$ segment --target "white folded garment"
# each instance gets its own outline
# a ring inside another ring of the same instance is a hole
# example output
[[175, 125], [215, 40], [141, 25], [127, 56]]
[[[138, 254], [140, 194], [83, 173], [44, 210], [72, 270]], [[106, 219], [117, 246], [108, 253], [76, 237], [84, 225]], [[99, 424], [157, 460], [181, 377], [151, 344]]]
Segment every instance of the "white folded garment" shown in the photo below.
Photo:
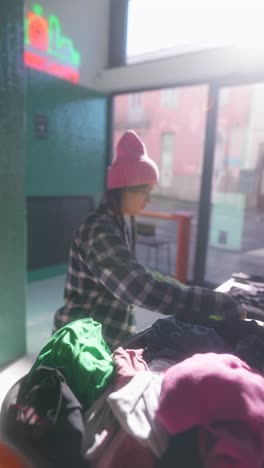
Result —
[[112, 393], [108, 396], [107, 400], [113, 412], [119, 421], [121, 425], [128, 433], [139, 441], [145, 446], [149, 447], [154, 454], [159, 457], [164, 453], [168, 446], [169, 436], [156, 419], [155, 412], [158, 406], [162, 382], [162, 375], [146, 371], [139, 371], [128, 384], [119, 390]]

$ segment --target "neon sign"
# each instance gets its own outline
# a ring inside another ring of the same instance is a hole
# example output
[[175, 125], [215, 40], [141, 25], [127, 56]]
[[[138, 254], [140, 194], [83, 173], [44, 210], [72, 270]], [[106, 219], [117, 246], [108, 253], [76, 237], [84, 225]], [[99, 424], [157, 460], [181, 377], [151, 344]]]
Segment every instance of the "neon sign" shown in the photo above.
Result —
[[51, 14], [47, 19], [43, 15], [43, 8], [39, 5], [35, 5], [26, 15], [24, 22], [24, 62], [26, 66], [58, 77], [70, 81], [76, 85], [79, 81], [79, 70], [81, 59], [80, 54], [75, 48], [72, 40], [62, 35], [60, 22], [57, 16]]

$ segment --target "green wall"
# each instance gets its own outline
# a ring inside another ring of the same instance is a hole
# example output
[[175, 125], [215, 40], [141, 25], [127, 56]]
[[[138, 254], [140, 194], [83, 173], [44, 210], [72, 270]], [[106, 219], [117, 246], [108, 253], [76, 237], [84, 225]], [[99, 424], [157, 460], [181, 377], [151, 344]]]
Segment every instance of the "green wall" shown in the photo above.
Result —
[[1, 217], [0, 238], [0, 318], [1, 322], [0, 331], [0, 366], [23, 355], [25, 351], [25, 285], [26, 263], [26, 241], [25, 222], [26, 218], [25, 205], [24, 161], [24, 71], [22, 59], [23, 55], [23, 3], [19, 0], [0, 0], [0, 39], [1, 49], [0, 72], [0, 140], [1, 144], [0, 155], [0, 213]]
[[[105, 183], [107, 107], [107, 98], [103, 95], [83, 87], [77, 86], [49, 75], [37, 72], [31, 69], [26, 69], [26, 102], [27, 128], [26, 151], [26, 196], [61, 196], [88, 195], [94, 197], [95, 203], [99, 202], [103, 195]], [[28, 272], [28, 282], [50, 277], [66, 271], [67, 264], [63, 264]], [[48, 126], [48, 137], [44, 139], [37, 138], [35, 129], [36, 119], [39, 115], [47, 118]]]
[[[107, 104], [105, 96], [99, 94], [86, 88], [75, 86], [67, 82], [27, 68], [27, 184], [27, 196], [92, 195], [98, 200], [102, 195], [104, 188], [105, 166], [106, 124], [106, 108]], [[48, 139], [37, 139], [35, 135], [35, 119], [38, 114], [46, 116], [48, 120]]]

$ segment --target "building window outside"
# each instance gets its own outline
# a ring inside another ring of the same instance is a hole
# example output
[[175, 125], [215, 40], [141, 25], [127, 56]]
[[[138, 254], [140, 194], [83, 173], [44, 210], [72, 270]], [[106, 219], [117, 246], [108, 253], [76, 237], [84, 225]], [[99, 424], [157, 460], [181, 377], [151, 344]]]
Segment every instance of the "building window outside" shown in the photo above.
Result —
[[161, 104], [163, 107], [174, 108], [177, 106], [178, 99], [177, 90], [174, 88], [169, 88], [161, 90]]
[[174, 152], [175, 142], [175, 133], [173, 132], [166, 132], [162, 134], [162, 153], [172, 153]]
[[161, 135], [161, 161], [160, 180], [160, 184], [162, 188], [168, 188], [172, 186], [173, 180], [173, 166], [174, 162], [175, 144], [175, 133], [171, 132], [166, 132]]
[[243, 166], [244, 160], [244, 156], [246, 149], [247, 128], [241, 127], [232, 127], [229, 132], [229, 141], [227, 159], [228, 166], [231, 167], [241, 169]]
[[228, 102], [230, 95], [230, 89], [228, 88], [223, 88], [219, 97], [219, 108], [220, 108], [226, 105]]
[[141, 108], [143, 104], [142, 93], [133, 93], [129, 94], [129, 108], [135, 109], [136, 108]]
[[128, 95], [128, 108], [127, 123], [130, 128], [135, 128], [137, 129], [145, 126], [145, 120], [144, 99], [144, 94], [142, 93], [132, 93]]

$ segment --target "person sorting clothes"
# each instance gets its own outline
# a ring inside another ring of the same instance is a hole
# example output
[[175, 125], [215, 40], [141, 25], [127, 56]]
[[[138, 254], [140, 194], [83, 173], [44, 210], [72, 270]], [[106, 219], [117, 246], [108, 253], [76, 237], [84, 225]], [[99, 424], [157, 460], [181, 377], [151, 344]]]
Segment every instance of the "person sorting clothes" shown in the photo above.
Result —
[[[83, 318], [90, 317], [102, 324], [103, 335], [109, 346], [114, 346], [137, 333], [133, 306], [138, 306], [168, 315], [176, 315], [179, 320], [187, 322], [198, 323], [199, 319], [215, 314], [231, 320], [243, 318], [243, 310], [236, 299], [222, 293], [195, 286], [187, 287], [180, 283], [157, 279], [153, 274], [140, 264], [135, 255], [135, 216], [144, 209], [154, 185], [159, 183], [159, 172], [155, 163], [150, 157], [144, 144], [134, 131], [126, 131], [117, 145], [115, 159], [108, 170], [106, 194], [103, 201], [96, 211], [88, 216], [75, 233], [70, 253], [66, 284], [64, 294], [65, 304], [55, 312], [53, 333], [69, 322]], [[131, 224], [129, 229], [126, 220], [130, 216]]]

